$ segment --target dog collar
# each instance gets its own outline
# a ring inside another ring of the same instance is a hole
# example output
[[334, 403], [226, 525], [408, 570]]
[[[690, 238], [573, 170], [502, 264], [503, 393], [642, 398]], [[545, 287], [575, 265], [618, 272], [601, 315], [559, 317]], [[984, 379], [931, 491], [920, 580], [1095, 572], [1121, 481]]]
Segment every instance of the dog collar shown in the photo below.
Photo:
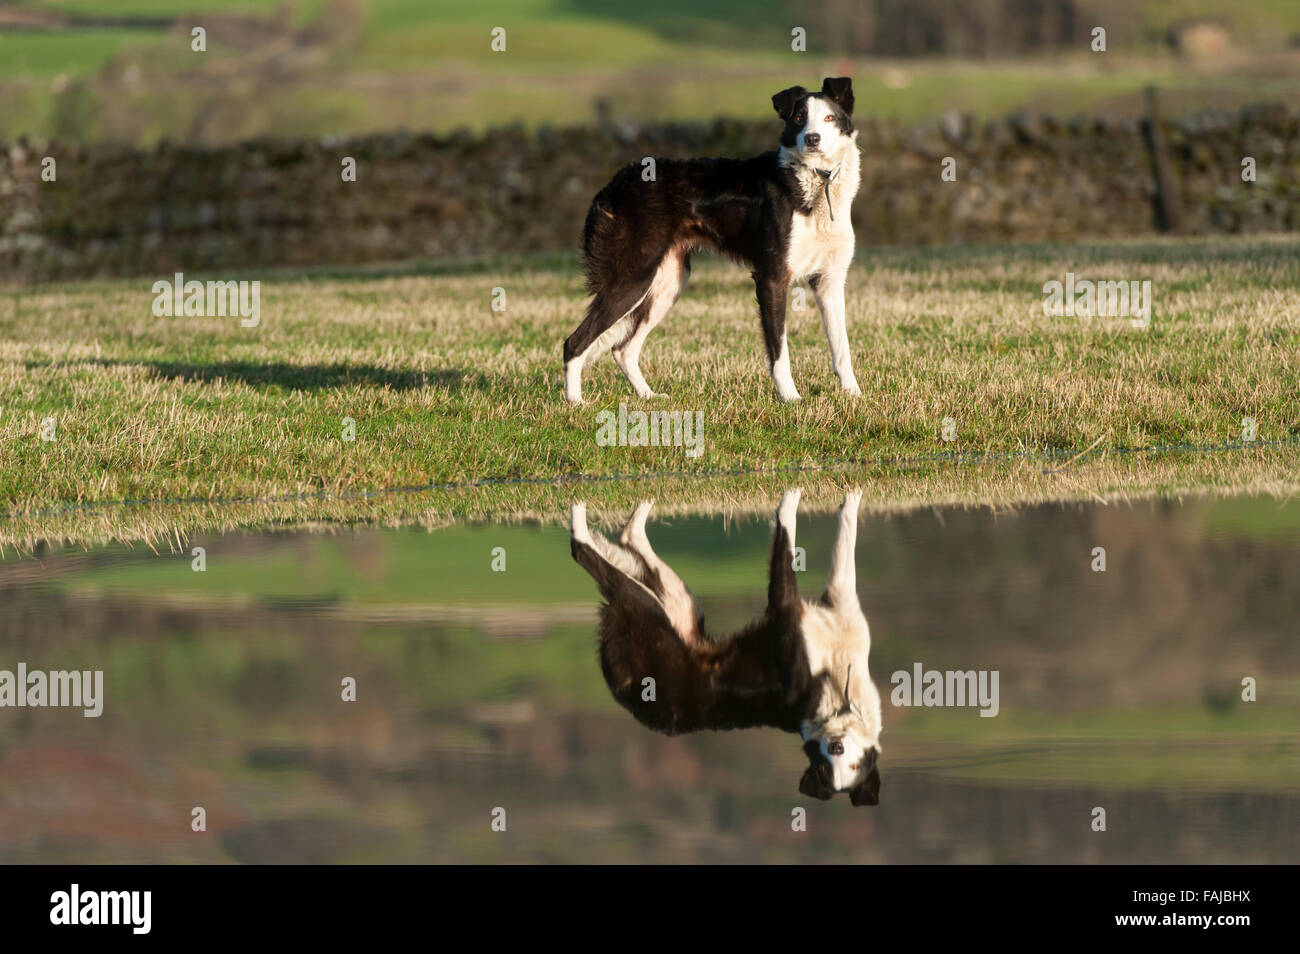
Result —
[[833, 171], [821, 169], [813, 169], [823, 179], [824, 189], [828, 207], [828, 213], [832, 222], [834, 221], [833, 208], [829, 191], [830, 183], [839, 170]]

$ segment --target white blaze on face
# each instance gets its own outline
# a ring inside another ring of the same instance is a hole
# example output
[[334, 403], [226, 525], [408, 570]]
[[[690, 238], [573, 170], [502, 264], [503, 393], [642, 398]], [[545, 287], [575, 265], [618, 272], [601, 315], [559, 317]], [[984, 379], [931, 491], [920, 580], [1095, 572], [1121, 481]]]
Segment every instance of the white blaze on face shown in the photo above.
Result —
[[[818, 740], [820, 752], [829, 762], [832, 773], [832, 786], [837, 792], [851, 789], [867, 775], [867, 755], [877, 740], [871, 737], [862, 720], [853, 714], [836, 716], [827, 723]], [[830, 739], [838, 739], [843, 748], [843, 753], [833, 754], [829, 751]]]
[[806, 113], [804, 126], [798, 135], [796, 141], [797, 148], [801, 151], [806, 151], [805, 139], [808, 133], [816, 133], [820, 135], [820, 141], [817, 147], [817, 152], [834, 153], [844, 137], [836, 123], [833, 109], [830, 103], [820, 96], [809, 96], [806, 102]]
[[846, 736], [842, 741], [844, 752], [839, 755], [831, 755], [826, 752], [826, 742], [822, 744], [823, 753], [829, 759], [832, 771], [832, 788], [837, 791], [843, 791], [852, 788], [866, 775], [862, 767], [867, 751], [866, 747], [858, 740]]

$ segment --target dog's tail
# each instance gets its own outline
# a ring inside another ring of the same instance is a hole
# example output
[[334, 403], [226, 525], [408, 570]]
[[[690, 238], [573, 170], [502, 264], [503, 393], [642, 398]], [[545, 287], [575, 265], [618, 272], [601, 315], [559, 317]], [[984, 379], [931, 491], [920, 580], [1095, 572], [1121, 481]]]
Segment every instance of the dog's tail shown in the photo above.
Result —
[[663, 194], [663, 183], [658, 180], [642, 182], [638, 163], [629, 163], [617, 172], [606, 186], [595, 196], [584, 221], [582, 250], [583, 266], [589, 294], [596, 295], [620, 285], [648, 285], [658, 264], [670, 250], [672, 239]]
[[583, 230], [583, 267], [590, 300], [584, 320], [564, 344], [564, 362], [584, 354], [589, 362], [609, 348], [619, 348], [634, 332], [637, 320], [627, 320], [640, 309], [649, 308], [647, 301], [660, 265], [671, 250], [671, 235], [656, 212], [658, 200], [654, 183], [640, 184], [635, 163], [622, 168], [595, 198], [588, 211]]
[[[645, 304], [652, 288], [660, 257], [645, 256], [637, 249], [631, 258], [613, 245], [626, 239], [614, 225], [603, 222], [605, 216], [599, 198], [588, 213], [584, 259], [588, 291], [592, 295], [583, 321], [565, 343], [563, 359], [567, 362], [579, 354], [589, 354], [590, 361], [611, 347], [618, 348], [634, 332], [636, 322], [624, 321]], [[627, 261], [636, 261], [638, 268], [628, 269]]]

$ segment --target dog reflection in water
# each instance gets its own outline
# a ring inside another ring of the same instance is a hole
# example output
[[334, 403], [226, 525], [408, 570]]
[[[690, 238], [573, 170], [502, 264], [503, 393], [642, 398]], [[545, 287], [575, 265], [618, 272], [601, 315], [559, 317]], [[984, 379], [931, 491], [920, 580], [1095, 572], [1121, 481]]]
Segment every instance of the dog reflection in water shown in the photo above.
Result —
[[[571, 506], [573, 558], [595, 579], [606, 602], [600, 613], [599, 650], [602, 671], [614, 697], [644, 725], [668, 733], [769, 726], [800, 735], [809, 764], [799, 784], [800, 793], [825, 800], [836, 792], [847, 791], [853, 805], [878, 805], [880, 781], [877, 765], [882, 703], [868, 672], [869, 630], [856, 593], [855, 547], [860, 491], [847, 493], [838, 514], [838, 527], [826, 592], [817, 600], [801, 599], [793, 566], [798, 489], [785, 492], [775, 515], [766, 610], [762, 616], [736, 633], [721, 637], [708, 634], [693, 597], [679, 576], [653, 552], [645, 532], [652, 501], [638, 505], [616, 545], [588, 529], [584, 503]], [[654, 694], [646, 691], [648, 677], [654, 680]]]

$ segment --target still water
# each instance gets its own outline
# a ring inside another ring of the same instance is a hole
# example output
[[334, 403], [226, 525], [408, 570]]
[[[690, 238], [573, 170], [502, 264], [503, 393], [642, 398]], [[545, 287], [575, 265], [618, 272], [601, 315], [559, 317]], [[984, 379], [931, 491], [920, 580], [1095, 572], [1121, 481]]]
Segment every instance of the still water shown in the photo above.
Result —
[[[88, 719], [81, 708], [0, 707], [0, 862], [1111, 862], [1295, 862], [1300, 845], [1300, 502], [1242, 499], [860, 515], [856, 543], [856, 590], [871, 630], [870, 678], [881, 694], [878, 806], [806, 797], [799, 787], [808, 764], [798, 735], [770, 728], [665, 735], [642, 726], [610, 696], [597, 656], [598, 586], [571, 555], [568, 524], [489, 523], [426, 529], [246, 533], [194, 538], [182, 554], [141, 548], [56, 549], [0, 561], [0, 671], [103, 671], [102, 715]], [[646, 532], [657, 556], [690, 588], [711, 633], [733, 630], [762, 615], [768, 600], [772, 515], [662, 517], [651, 512]], [[918, 671], [997, 673], [997, 715], [981, 716], [979, 706], [901, 705], [894, 685]], [[804, 598], [820, 595], [830, 572], [838, 516], [799, 509], [795, 578]], [[620, 521], [591, 514], [592, 528], [617, 542]], [[191, 830], [197, 807], [207, 828]], [[203, 548], [202, 573], [190, 548]]]

